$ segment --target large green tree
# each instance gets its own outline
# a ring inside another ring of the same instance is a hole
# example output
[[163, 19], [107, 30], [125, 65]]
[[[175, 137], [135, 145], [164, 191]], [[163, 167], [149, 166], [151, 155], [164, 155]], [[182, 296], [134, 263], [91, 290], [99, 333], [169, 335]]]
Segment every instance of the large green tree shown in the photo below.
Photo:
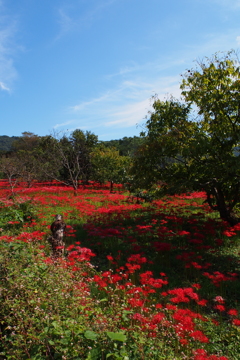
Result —
[[233, 213], [235, 205], [240, 201], [240, 160], [239, 156], [240, 142], [240, 68], [238, 59], [234, 51], [226, 54], [217, 54], [212, 58], [206, 58], [202, 61], [197, 63], [197, 67], [188, 71], [184, 74], [181, 86], [183, 98], [179, 101], [173, 98], [162, 101], [156, 98], [153, 104], [153, 111], [146, 123], [146, 130], [144, 134], [146, 138], [145, 144], [140, 148], [135, 159], [134, 172], [141, 184], [148, 188], [160, 180], [161, 190], [174, 192], [205, 189], [207, 196], [206, 200], [212, 209], [219, 211], [221, 218], [233, 225], [240, 221]]
[[34, 181], [38, 178], [41, 173], [42, 165], [39, 160], [38, 151], [38, 147], [41, 138], [37, 135], [31, 132], [23, 132], [21, 137], [17, 138], [19, 139], [13, 143], [13, 148], [14, 156], [18, 159], [19, 167], [19, 180], [24, 182], [28, 186], [26, 187], [31, 187]]
[[30, 132], [24, 132], [21, 137], [16, 138], [17, 140], [13, 142], [11, 151], [2, 156], [1, 163], [0, 167], [4, 169], [3, 175], [7, 177], [12, 189], [13, 184], [17, 185], [17, 182], [25, 183], [29, 187], [32, 185], [33, 181], [37, 179], [41, 173], [42, 165], [39, 160], [38, 151], [37, 147], [38, 147], [40, 141], [40, 137]]
[[98, 142], [98, 137], [89, 131], [85, 132], [79, 129], [77, 129], [68, 136], [64, 135], [62, 137], [52, 136], [43, 137], [39, 145], [39, 155], [42, 159], [43, 166], [42, 168], [47, 177], [60, 181], [65, 184], [73, 187], [76, 192], [79, 185], [79, 180], [83, 180], [85, 183], [90, 179], [91, 173], [91, 163], [90, 154]]
[[97, 147], [94, 150], [91, 154], [91, 161], [93, 169], [93, 179], [100, 183], [104, 183], [108, 181], [110, 182], [110, 190], [112, 193], [114, 183], [121, 184], [125, 183], [126, 181], [131, 160], [129, 156], [121, 156], [116, 148], [112, 147], [106, 147], [102, 144]]

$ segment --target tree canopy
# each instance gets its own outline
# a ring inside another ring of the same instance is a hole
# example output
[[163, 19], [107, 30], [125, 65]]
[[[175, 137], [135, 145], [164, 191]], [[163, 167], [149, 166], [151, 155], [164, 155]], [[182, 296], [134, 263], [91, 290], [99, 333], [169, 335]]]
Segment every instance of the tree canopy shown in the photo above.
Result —
[[197, 67], [188, 71], [184, 74], [181, 86], [183, 99], [177, 100], [171, 97], [164, 101], [155, 98], [153, 105], [153, 111], [146, 123], [146, 130], [142, 135], [146, 136], [146, 142], [139, 150], [135, 160], [134, 173], [143, 186], [151, 186], [158, 181], [161, 181], [161, 189], [167, 192], [177, 192], [189, 190], [206, 190], [207, 200], [212, 209], [219, 211], [221, 218], [232, 224], [238, 222], [233, 213], [234, 206], [239, 202], [240, 174], [239, 150], [240, 140], [240, 68], [237, 56], [234, 52], [224, 54], [218, 54], [197, 63]]

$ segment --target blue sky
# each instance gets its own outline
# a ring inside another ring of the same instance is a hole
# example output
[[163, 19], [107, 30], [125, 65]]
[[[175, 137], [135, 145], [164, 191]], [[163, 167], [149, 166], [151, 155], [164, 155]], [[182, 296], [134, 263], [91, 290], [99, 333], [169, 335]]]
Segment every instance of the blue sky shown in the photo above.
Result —
[[1, 120], [0, 135], [19, 136], [26, 130], [41, 136], [56, 133], [70, 132], [77, 128], [93, 132], [102, 140], [120, 139], [125, 136], [139, 136], [145, 116], [151, 108], [150, 98], [156, 93], [162, 99], [169, 93], [179, 98], [181, 75], [187, 68], [196, 66], [194, 61], [219, 51], [240, 50], [240, 0], [44, 0], [0, 0], [0, 106]]

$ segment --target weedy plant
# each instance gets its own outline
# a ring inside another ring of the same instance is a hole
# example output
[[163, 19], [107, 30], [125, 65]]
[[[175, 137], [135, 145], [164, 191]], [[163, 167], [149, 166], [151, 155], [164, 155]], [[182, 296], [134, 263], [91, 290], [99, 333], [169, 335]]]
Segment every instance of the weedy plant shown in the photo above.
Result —
[[16, 198], [12, 198], [13, 201], [9, 201], [7, 205], [3, 202], [0, 202], [0, 227], [4, 232], [8, 231], [12, 232], [16, 232], [17, 229], [21, 229], [26, 223], [31, 223], [34, 217], [36, 220], [36, 209], [31, 199], [24, 201], [19, 201], [18, 202]]

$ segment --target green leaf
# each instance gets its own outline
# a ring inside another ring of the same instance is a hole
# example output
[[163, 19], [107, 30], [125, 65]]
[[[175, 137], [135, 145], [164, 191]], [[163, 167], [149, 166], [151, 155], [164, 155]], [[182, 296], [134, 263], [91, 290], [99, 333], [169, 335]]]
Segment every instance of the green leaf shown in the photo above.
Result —
[[106, 359], [107, 359], [111, 356], [115, 356], [115, 354], [114, 353], [110, 353], [106, 355]]
[[84, 334], [85, 338], [92, 340], [96, 340], [98, 336], [99, 335], [94, 332], [89, 330], [86, 330]]
[[127, 339], [126, 335], [125, 334], [121, 332], [117, 333], [111, 332], [107, 332], [108, 337], [112, 340], [117, 341], [125, 342]]
[[57, 321], [53, 321], [52, 324], [52, 325], [54, 328], [58, 328], [59, 326], [58, 322]]

